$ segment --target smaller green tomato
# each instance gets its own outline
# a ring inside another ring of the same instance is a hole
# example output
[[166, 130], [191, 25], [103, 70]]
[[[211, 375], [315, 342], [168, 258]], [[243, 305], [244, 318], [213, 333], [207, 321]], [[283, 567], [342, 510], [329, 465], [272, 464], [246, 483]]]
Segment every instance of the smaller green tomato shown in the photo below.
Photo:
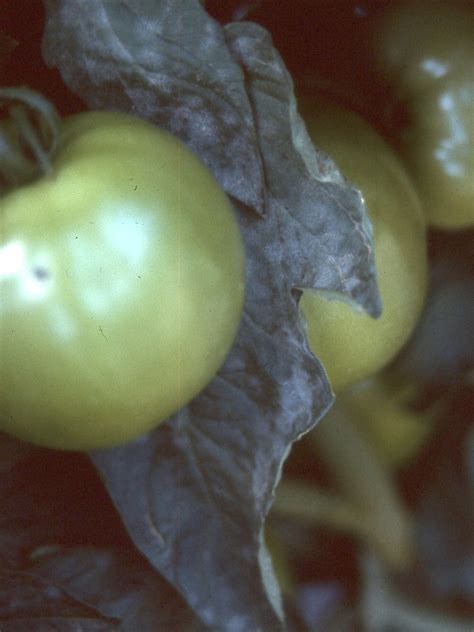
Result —
[[387, 6], [381, 13], [374, 30], [374, 39], [376, 62], [380, 71], [393, 87], [396, 95], [405, 100], [423, 93], [426, 89], [443, 80], [453, 72], [466, 66], [467, 59], [474, 51], [472, 40], [473, 16], [472, 7], [454, 0], [435, 2], [431, 0], [401, 1]]
[[412, 108], [413, 126], [407, 130], [402, 138], [403, 152], [420, 194], [429, 224], [440, 229], [462, 229], [474, 226], [474, 80], [465, 75], [473, 73], [474, 57], [473, 64], [445, 80], [442, 89], [437, 86], [418, 97]]
[[116, 445], [143, 434], [180, 408], [205, 387], [222, 364], [234, 340], [241, 317], [244, 295], [244, 250], [237, 221], [228, 198], [208, 170], [177, 138], [149, 123], [129, 115], [109, 112], [87, 112], [63, 120], [59, 151], [54, 160], [51, 173], [0, 197], [0, 429], [27, 441], [53, 448], [83, 450]]
[[399, 132], [400, 150], [418, 188], [428, 223], [440, 229], [461, 229], [474, 225], [474, 12], [471, 5], [452, 2], [426, 1], [402, 3], [389, 8], [382, 18], [376, 30], [375, 50], [380, 76], [392, 88], [395, 100], [405, 106], [408, 116], [407, 126]]
[[435, 416], [433, 411], [419, 412], [413, 409], [412, 404], [419, 392], [419, 386], [412, 381], [406, 382], [389, 378], [381, 373], [356, 385], [344, 393], [344, 403], [351, 415], [352, 420], [368, 438], [382, 462], [392, 467], [398, 467], [404, 465], [415, 457], [434, 429]]
[[357, 115], [317, 98], [301, 103], [301, 111], [314, 144], [333, 158], [343, 173], [362, 193], [374, 231], [375, 259], [378, 285], [383, 305], [383, 314], [376, 320], [362, 311], [356, 311], [350, 305], [335, 299], [329, 299], [320, 292], [305, 289], [300, 305], [305, 320], [311, 349], [324, 365], [333, 389], [337, 393], [349, 385], [375, 373], [395, 356], [409, 337], [419, 316], [425, 298], [427, 275], [426, 230], [418, 196], [402, 165], [388, 145], [369, 124]]

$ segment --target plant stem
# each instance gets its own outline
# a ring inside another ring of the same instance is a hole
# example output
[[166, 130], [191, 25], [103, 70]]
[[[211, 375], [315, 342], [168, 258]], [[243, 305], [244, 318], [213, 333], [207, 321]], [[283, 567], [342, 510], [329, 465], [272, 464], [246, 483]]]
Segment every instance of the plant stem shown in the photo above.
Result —
[[272, 509], [278, 513], [315, 526], [326, 526], [360, 536], [366, 534], [367, 526], [364, 516], [345, 500], [328, 494], [311, 484], [299, 482], [286, 478], [281, 481], [276, 491], [276, 496]]
[[0, 121], [0, 186], [7, 190], [28, 182], [44, 174], [50, 174], [52, 170], [52, 160], [58, 147], [59, 139], [60, 118], [53, 105], [43, 96], [31, 90], [21, 87], [0, 88], [0, 106], [7, 109], [9, 117]]
[[347, 411], [336, 403], [314, 430], [309, 433], [308, 439], [316, 452], [328, 469], [344, 497], [366, 518], [368, 526], [367, 533], [370, 545], [374, 546], [389, 565], [400, 568], [408, 566], [412, 560], [414, 547], [412, 522], [398, 495], [389, 470], [380, 462], [371, 446], [362, 433], [351, 421]]

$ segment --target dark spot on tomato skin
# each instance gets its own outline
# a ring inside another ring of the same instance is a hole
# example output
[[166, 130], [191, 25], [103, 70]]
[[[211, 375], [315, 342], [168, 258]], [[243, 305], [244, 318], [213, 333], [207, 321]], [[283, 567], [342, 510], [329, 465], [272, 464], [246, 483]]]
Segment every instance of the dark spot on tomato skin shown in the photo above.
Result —
[[41, 266], [35, 266], [32, 271], [35, 278], [41, 281], [43, 281], [47, 280], [50, 276], [50, 275], [49, 271], [45, 268]]

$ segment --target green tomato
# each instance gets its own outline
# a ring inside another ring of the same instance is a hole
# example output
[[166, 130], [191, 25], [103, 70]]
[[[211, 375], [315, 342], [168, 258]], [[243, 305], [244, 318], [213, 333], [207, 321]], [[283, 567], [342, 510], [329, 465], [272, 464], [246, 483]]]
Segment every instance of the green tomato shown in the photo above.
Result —
[[244, 250], [238, 225], [228, 198], [205, 166], [176, 137], [140, 119], [121, 113], [87, 112], [64, 120], [59, 149], [51, 174], [0, 198], [0, 429], [31, 442], [52, 448], [82, 450], [121, 444], [145, 432], [182, 407], [209, 382], [223, 362], [238, 330], [244, 299]]
[[333, 157], [343, 173], [362, 193], [373, 228], [377, 279], [383, 306], [383, 314], [377, 320], [348, 304], [320, 292], [309, 290], [304, 291], [300, 304], [306, 323], [310, 347], [324, 365], [333, 389], [337, 393], [350, 384], [374, 374], [395, 356], [409, 337], [419, 316], [425, 297], [427, 277], [426, 230], [418, 197], [402, 165], [386, 142], [359, 116], [318, 99], [311, 99], [302, 104], [301, 110], [314, 145]]
[[461, 229], [474, 225], [474, 13], [471, 6], [447, 2], [424, 1], [399, 4], [387, 10], [376, 30], [376, 54], [380, 75], [392, 87], [395, 100], [406, 107], [408, 118], [407, 127], [399, 132], [401, 151], [419, 191], [429, 225], [443, 229]]
[[353, 423], [359, 427], [368, 438], [382, 462], [392, 467], [398, 467], [404, 465], [416, 456], [432, 432], [435, 424], [435, 415], [433, 410], [421, 412], [415, 410], [412, 406], [421, 388], [415, 382], [391, 379], [385, 375], [378, 374], [347, 390], [344, 395], [344, 403], [350, 412]]

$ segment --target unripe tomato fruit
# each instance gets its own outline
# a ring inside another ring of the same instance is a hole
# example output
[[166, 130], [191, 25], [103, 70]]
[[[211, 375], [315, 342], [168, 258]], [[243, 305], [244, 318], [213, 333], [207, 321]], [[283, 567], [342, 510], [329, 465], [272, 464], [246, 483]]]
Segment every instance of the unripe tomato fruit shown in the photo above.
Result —
[[362, 382], [347, 390], [344, 395], [344, 403], [350, 411], [352, 420], [367, 436], [382, 462], [392, 467], [403, 466], [416, 456], [432, 432], [435, 424], [435, 411], [416, 411], [412, 405], [420, 391], [420, 385], [413, 381], [386, 378], [383, 372]]
[[335, 160], [342, 172], [362, 192], [373, 227], [377, 278], [384, 311], [377, 320], [337, 299], [331, 300], [317, 291], [309, 290], [304, 291], [300, 304], [306, 323], [310, 347], [325, 367], [333, 390], [337, 393], [350, 384], [374, 374], [392, 359], [407, 340], [419, 316], [425, 297], [427, 277], [426, 231], [418, 197], [402, 165], [388, 145], [369, 124], [357, 115], [317, 98], [302, 103], [300, 108], [315, 146], [322, 150]]
[[0, 202], [0, 429], [34, 443], [53, 448], [82, 450], [117, 445], [146, 432], [183, 406], [210, 381], [226, 357], [239, 325], [244, 297], [244, 248], [231, 204], [209, 171], [177, 138], [145, 121], [121, 113], [87, 112], [65, 119], [52, 173], [6, 194]]
[[395, 103], [404, 106], [408, 116], [406, 125], [398, 131], [400, 150], [418, 188], [428, 223], [440, 229], [461, 229], [474, 226], [474, 12], [472, 3], [440, 2], [424, 0], [399, 3], [389, 7], [382, 17], [376, 29], [375, 54], [380, 76], [392, 90]]

